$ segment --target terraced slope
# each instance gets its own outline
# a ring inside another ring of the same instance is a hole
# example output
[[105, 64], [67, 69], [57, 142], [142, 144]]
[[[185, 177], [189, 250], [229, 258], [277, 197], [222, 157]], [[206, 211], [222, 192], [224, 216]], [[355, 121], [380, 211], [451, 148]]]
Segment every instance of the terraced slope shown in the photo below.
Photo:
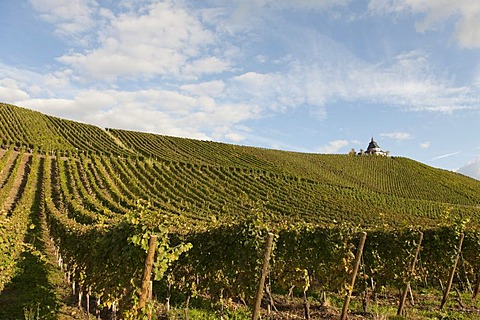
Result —
[[22, 108], [2, 103], [0, 103], [0, 139], [4, 145], [9, 145], [24, 146], [31, 149], [36, 148], [46, 151], [57, 150], [74, 150], [73, 146], [59, 134], [52, 126], [47, 116], [37, 112]]
[[128, 155], [130, 152], [117, 145], [112, 137], [103, 130], [95, 126], [45, 115], [38, 112], [3, 103], [0, 103], [0, 139], [3, 145], [13, 145], [41, 151], [42, 153], [71, 152], [99, 153], [117, 155]]
[[369, 192], [403, 198], [474, 206], [480, 204], [479, 198], [478, 181], [456, 173], [434, 168], [407, 158], [397, 157], [380, 157], [314, 154], [282, 151], [232, 145], [220, 143], [121, 130], [108, 129], [113, 135], [117, 137], [126, 145], [140, 154], [153, 159], [183, 162], [192, 164], [203, 164], [237, 168], [245, 168], [263, 171], [279, 175], [288, 176], [326, 185], [353, 189], [360, 193]]
[[[106, 131], [94, 126], [52, 117], [10, 105], [0, 104], [0, 129], [3, 145], [0, 149], [0, 294], [21, 271], [24, 251], [37, 253], [30, 235], [41, 229], [46, 239], [53, 239], [59, 264], [65, 263], [66, 277], [80, 281], [110, 303], [116, 300], [122, 310], [131, 309], [134, 280], [141, 276], [145, 252], [141, 245], [148, 240], [151, 231], [164, 226], [180, 243], [184, 238], [194, 244], [188, 256], [170, 270], [178, 290], [190, 290], [186, 281], [197, 284], [203, 293], [218, 298], [220, 287], [229, 297], [250, 295], [259, 258], [250, 259], [258, 253], [267, 230], [277, 232], [276, 282], [290, 286], [306, 279], [297, 270], [306, 270], [316, 288], [338, 288], [344, 279], [358, 228], [369, 231], [365, 257], [375, 278], [394, 285], [402, 274], [413, 250], [418, 228], [425, 231], [423, 282], [437, 283], [449, 272], [460, 230], [466, 232], [464, 260], [470, 278], [479, 270], [478, 248], [480, 241], [480, 182], [462, 175], [434, 168], [406, 158], [390, 157], [306, 154], [233, 145], [112, 129]], [[138, 199], [146, 200], [150, 206], [139, 204]]]
[[258, 151], [264, 149], [248, 147], [222, 143], [159, 135], [155, 134], [115, 129], [107, 128], [107, 131], [122, 141], [125, 146], [135, 151], [140, 155], [154, 159], [176, 161], [190, 163], [219, 165], [228, 167], [231, 166], [262, 169], [274, 169], [272, 163], [267, 159], [263, 159], [257, 155]]
[[[63, 204], [70, 208], [81, 207], [91, 212], [86, 216], [104, 212], [123, 213], [131, 209], [137, 198], [148, 199], [158, 208], [168, 213], [183, 217], [194, 226], [207, 225], [211, 220], [229, 222], [244, 218], [253, 209], [264, 211], [268, 221], [275, 224], [302, 222], [328, 224], [333, 221], [367, 225], [383, 224], [398, 225], [436, 225], [441, 218], [469, 217], [474, 221], [479, 221], [480, 182], [456, 173], [433, 168], [407, 158], [311, 154], [273, 150], [114, 129], [103, 130], [94, 126], [57, 118], [10, 105], [0, 104], [0, 113], [3, 117], [0, 126], [3, 141], [41, 151], [49, 143], [64, 155], [70, 154], [69, 158], [57, 157], [56, 162], [68, 178], [65, 182], [64, 198], [76, 202]], [[0, 160], [6, 172], [14, 167], [10, 158], [5, 155]], [[88, 195], [97, 200], [97, 204], [88, 203]]]

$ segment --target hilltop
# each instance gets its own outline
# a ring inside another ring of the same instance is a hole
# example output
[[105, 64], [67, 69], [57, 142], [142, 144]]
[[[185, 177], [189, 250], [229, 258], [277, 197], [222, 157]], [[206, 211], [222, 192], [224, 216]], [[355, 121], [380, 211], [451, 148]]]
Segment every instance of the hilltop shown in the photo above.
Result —
[[[373, 227], [380, 225], [398, 226], [447, 224], [460, 219], [470, 219], [476, 226], [480, 221], [480, 181], [456, 173], [434, 168], [410, 159], [401, 157], [358, 156], [301, 153], [242, 146], [109, 128], [104, 129], [91, 125], [58, 118], [8, 104], [0, 104], [0, 139], [5, 147], [14, 146], [42, 154], [69, 156], [75, 158], [81, 171], [90, 168], [92, 172], [79, 172], [88, 180], [90, 174], [105, 175], [103, 184], [110, 182], [112, 187], [103, 198], [108, 199], [124, 198], [124, 208], [119, 207], [116, 211], [122, 212], [137, 198], [149, 199], [156, 207], [170, 214], [182, 216], [194, 226], [208, 225], [210, 221], [225, 222], [247, 217], [254, 210], [260, 211], [266, 221], [281, 225], [300, 222], [329, 225], [339, 223], [350, 223]], [[94, 182], [90, 182], [90, 193], [99, 199], [104, 192], [95, 191]], [[93, 212], [104, 212], [102, 205], [92, 205]], [[70, 163], [66, 170], [73, 170]]]

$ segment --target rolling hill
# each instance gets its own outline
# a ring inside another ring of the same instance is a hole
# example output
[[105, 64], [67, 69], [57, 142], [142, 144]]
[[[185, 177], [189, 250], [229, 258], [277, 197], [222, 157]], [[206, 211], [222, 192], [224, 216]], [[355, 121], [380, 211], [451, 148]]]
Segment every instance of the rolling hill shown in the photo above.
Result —
[[[115, 129], [107, 129], [50, 116], [0, 102], [0, 304], [11, 299], [5, 291], [16, 297], [16, 277], [30, 273], [17, 271], [29, 267], [41, 268], [48, 253], [38, 239], [52, 246], [59, 266], [65, 271], [65, 278], [79, 283], [78, 294], [91, 292], [109, 306], [116, 301], [124, 315], [136, 308], [133, 303], [151, 234], [159, 234], [161, 244], [157, 249], [156, 275], [187, 296], [199, 293], [211, 299], [241, 297], [251, 300], [267, 231], [276, 233], [275, 262], [272, 266], [271, 281], [280, 287], [303, 286], [307, 281], [312, 289], [335, 291], [345, 286], [359, 232], [368, 231], [363, 263], [364, 273], [381, 284], [396, 287], [411, 279], [405, 271], [416, 248], [419, 230], [424, 233], [421, 268], [417, 277], [424, 286], [437, 284], [448, 275], [461, 232], [465, 235], [462, 258], [464, 277], [473, 279], [480, 269], [478, 250], [480, 243], [480, 181], [453, 172], [437, 169], [404, 157], [358, 156], [289, 152]], [[21, 318], [26, 307], [22, 305], [13, 311], [0, 309], [0, 318]], [[44, 309], [41, 315], [54, 317], [56, 311]], [[42, 281], [45, 271], [40, 271], [38, 281]]]
[[[40, 154], [56, 154], [64, 156], [52, 161], [72, 179], [77, 178], [75, 186], [68, 189], [75, 198], [85, 193], [92, 197], [91, 211], [95, 213], [112, 210], [107, 204], [123, 198], [122, 205], [113, 206], [115, 212], [121, 213], [129, 209], [136, 199], [148, 199], [158, 208], [169, 214], [183, 217], [194, 227], [207, 226], [210, 220], [228, 222], [244, 218], [253, 209], [263, 210], [266, 220], [274, 224], [304, 222], [318, 224], [349, 223], [372, 227], [378, 224], [396, 226], [419, 225], [436, 225], [469, 218], [475, 226], [480, 222], [480, 182], [457, 173], [434, 168], [407, 158], [395, 157], [358, 156], [324, 154], [311, 154], [273, 150], [114, 129], [103, 129], [90, 125], [57, 118], [7, 104], [0, 104], [0, 139], [5, 148], [12, 146], [33, 150]], [[4, 150], [2, 154], [2, 171], [10, 171], [11, 157], [21, 157], [17, 153]], [[81, 198], [77, 202], [86, 202]]]

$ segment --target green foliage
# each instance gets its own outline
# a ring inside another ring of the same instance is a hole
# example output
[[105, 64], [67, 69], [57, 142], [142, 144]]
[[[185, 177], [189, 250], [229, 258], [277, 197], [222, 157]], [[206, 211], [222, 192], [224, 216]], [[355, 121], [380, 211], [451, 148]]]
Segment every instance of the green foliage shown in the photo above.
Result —
[[[155, 281], [162, 280], [167, 269], [174, 261], [178, 260], [180, 256], [192, 248], [191, 244], [182, 242], [171, 248], [169, 236], [168, 216], [159, 214], [152, 210], [151, 206], [147, 201], [137, 200], [137, 209], [125, 215], [125, 219], [128, 224], [134, 226], [134, 230], [129, 232], [130, 235], [128, 239], [131, 243], [147, 252], [149, 245], [149, 239], [154, 235], [158, 237], [153, 273]], [[159, 221], [164, 221], [164, 223], [159, 223]]]
[[22, 146], [26, 148], [38, 150], [41, 153], [53, 154], [59, 151], [63, 153], [73, 152], [96, 153], [101, 153], [117, 155], [128, 155], [130, 152], [117, 145], [112, 137], [100, 128], [90, 125], [44, 115], [38, 112], [33, 111], [3, 103], [0, 103], [0, 138], [3, 138], [3, 144], [10, 145]]
[[190, 294], [195, 295], [200, 293], [219, 298], [225, 298], [240, 297], [248, 302], [252, 300], [255, 292], [258, 276], [258, 270], [262, 264], [264, 246], [267, 230], [258, 224], [255, 219], [248, 219], [242, 223], [230, 226], [222, 226], [203, 232], [186, 235], [186, 241], [193, 244], [191, 250], [172, 265], [170, 271], [171, 275], [170, 279], [175, 287], [182, 291], [186, 291]]
[[[0, 291], [12, 277], [23, 248], [22, 239], [31, 224], [28, 215], [33, 207], [45, 213], [49, 230], [67, 267], [83, 288], [100, 297], [107, 306], [115, 301], [123, 311], [134, 310], [149, 239], [153, 234], [159, 238], [154, 269], [155, 279], [190, 297], [204, 295], [219, 299], [238, 299], [248, 302], [253, 298], [267, 233], [273, 231], [276, 235], [270, 275], [273, 285], [287, 289], [293, 285], [304, 291], [343, 291], [350, 276], [360, 231], [368, 230], [363, 260], [363, 277], [376, 280], [378, 287], [387, 285], [400, 288], [408, 281], [433, 285], [447, 276], [456, 251], [460, 234], [465, 233], [462, 261], [465, 277], [473, 278], [475, 271], [480, 269], [478, 250], [480, 246], [480, 182], [455, 173], [432, 168], [406, 158], [364, 157], [294, 153], [112, 129], [105, 131], [97, 127], [52, 117], [6, 104], [0, 104], [0, 137], [5, 145], [0, 151], [0, 275]], [[408, 271], [416, 246], [418, 230], [424, 231], [424, 241], [416, 274]], [[33, 154], [27, 153], [25, 147], [36, 150]]]
[[[29, 216], [32, 207], [39, 204], [34, 202], [38, 190], [40, 167], [40, 158], [34, 156], [29, 158], [32, 162], [30, 164], [31, 174], [28, 175], [24, 190], [21, 198], [10, 212], [0, 212], [0, 293], [7, 282], [14, 276], [19, 256], [25, 249], [23, 241], [25, 235], [32, 225]], [[2, 197], [10, 194], [10, 189], [14, 186], [15, 175], [11, 175], [11, 177], [2, 187]], [[17, 159], [22, 158], [19, 155]], [[1, 206], [3, 207], [3, 198]], [[21, 162], [17, 161], [18, 165]], [[17, 171], [18, 167], [14, 170]]]
[[[480, 224], [478, 201], [480, 197], [480, 183], [463, 175], [432, 168], [406, 158], [382, 157], [350, 157], [346, 155], [324, 155], [289, 152], [248, 147], [114, 129], [102, 130], [98, 127], [47, 116], [25, 109], [0, 103], [0, 129], [9, 145], [19, 144], [58, 154], [58, 171], [65, 171], [65, 180], [60, 181], [67, 187], [65, 209], [79, 213], [75, 220], [88, 224], [101, 221], [95, 216], [100, 213], [107, 220], [134, 208], [136, 199], [146, 199], [159, 211], [179, 218], [185, 233], [197, 228], [208, 228], [211, 222], [228, 224], [243, 219], [256, 204], [261, 203], [263, 211], [268, 212], [263, 218], [273, 225], [307, 222], [327, 226], [344, 223], [370, 228], [374, 226], [381, 227], [439, 226], [452, 224], [456, 219], [470, 219], [469, 226]], [[69, 163], [63, 163], [65, 156], [69, 157]]]
[[[166, 225], [158, 222], [160, 217], [155, 215], [149, 206], [142, 202], [138, 202], [137, 207], [132, 213], [117, 217], [108, 224], [80, 224], [57, 208], [53, 199], [66, 198], [67, 194], [62, 194], [62, 190], [68, 193], [68, 186], [49, 188], [52, 184], [51, 175], [45, 174], [47, 185], [45, 195], [47, 219], [52, 234], [61, 252], [63, 259], [74, 274], [80, 285], [101, 298], [107, 306], [116, 301], [120, 309], [125, 311], [136, 310], [134, 297], [138, 294], [139, 283], [142, 273], [148, 245], [148, 240], [153, 233], [159, 237], [159, 245], [157, 249], [155, 268], [155, 277], [161, 277], [168, 265], [189, 249], [190, 245], [182, 244], [170, 248]], [[64, 178], [60, 171], [56, 181], [61, 182]], [[46, 173], [50, 170], [50, 162], [47, 162]]]

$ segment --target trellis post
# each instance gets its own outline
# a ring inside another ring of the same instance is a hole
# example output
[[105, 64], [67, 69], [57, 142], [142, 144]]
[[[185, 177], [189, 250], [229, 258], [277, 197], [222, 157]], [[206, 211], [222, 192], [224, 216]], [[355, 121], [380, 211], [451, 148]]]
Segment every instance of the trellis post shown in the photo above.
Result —
[[403, 314], [403, 309], [408, 292], [411, 291], [410, 282], [411, 281], [410, 277], [414, 275], [416, 263], [421, 249], [421, 245], [423, 240], [423, 233], [419, 231], [419, 236], [418, 243], [414, 257], [412, 263], [410, 270], [409, 279], [408, 279], [403, 293], [400, 300], [399, 306], [397, 311], [397, 315], [399, 315], [399, 316]]
[[356, 258], [354, 268], [347, 295], [345, 297], [344, 303], [341, 316], [340, 318], [341, 320], [345, 320], [347, 317], [347, 315], [352, 293], [355, 283], [356, 278], [360, 264], [364, 246], [367, 234], [366, 232], [362, 232], [360, 242], [358, 247], [357, 250]]
[[448, 295], [451, 288], [456, 270], [456, 269], [461, 252], [464, 238], [464, 233], [462, 233], [459, 241], [457, 254], [451, 272], [448, 283], [447, 284], [440, 307], [440, 309], [443, 309], [444, 305], [446, 304]]
[[265, 283], [265, 279], [268, 271], [269, 263], [273, 243], [274, 233], [268, 233], [263, 263], [261, 276], [258, 285], [256, 295], [256, 300], [252, 316], [252, 320], [257, 320], [259, 316], [260, 312], [261, 300], [263, 296]]
[[138, 308], [138, 310], [142, 310], [145, 306], [150, 286], [150, 282], [155, 253], [157, 247], [158, 235], [152, 235], [149, 240], [149, 247], [147, 252], [147, 256], [145, 261], [144, 274], [143, 272], [141, 291]]

